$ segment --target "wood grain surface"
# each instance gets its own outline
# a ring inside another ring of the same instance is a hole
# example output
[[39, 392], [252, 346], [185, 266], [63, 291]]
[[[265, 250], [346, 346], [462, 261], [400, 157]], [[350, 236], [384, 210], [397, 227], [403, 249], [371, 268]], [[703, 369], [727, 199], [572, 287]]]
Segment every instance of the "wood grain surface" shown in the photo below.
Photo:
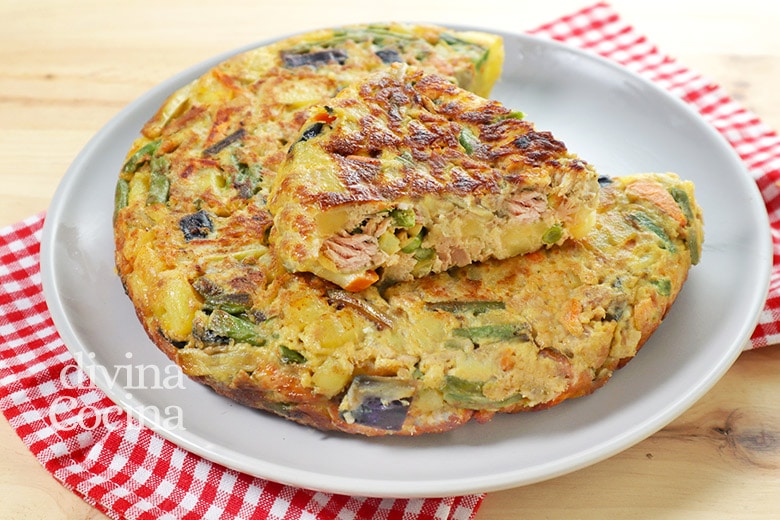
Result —
[[[0, 0], [0, 226], [45, 210], [61, 178], [82, 147], [117, 112], [148, 89], [176, 73], [209, 57], [258, 41], [318, 27], [384, 20], [431, 21], [519, 31], [587, 6], [589, 2], [565, 0], [529, 1], [464, 0], [371, 2], [352, 0], [329, 2], [290, 0], [286, 2], [224, 0], [218, 3], [193, 0], [105, 2], [93, 0]], [[780, 515], [780, 346], [744, 353], [719, 383], [687, 412], [647, 440], [605, 461], [547, 482], [488, 494], [476, 520], [633, 518], [638, 519], [771, 519]], [[616, 0], [610, 4], [663, 51], [721, 85], [773, 128], [780, 129], [780, 2], [773, 0], [686, 0], [643, 2]], [[106, 518], [56, 482], [35, 460], [4, 419], [0, 419], [0, 519], [87, 519]]]

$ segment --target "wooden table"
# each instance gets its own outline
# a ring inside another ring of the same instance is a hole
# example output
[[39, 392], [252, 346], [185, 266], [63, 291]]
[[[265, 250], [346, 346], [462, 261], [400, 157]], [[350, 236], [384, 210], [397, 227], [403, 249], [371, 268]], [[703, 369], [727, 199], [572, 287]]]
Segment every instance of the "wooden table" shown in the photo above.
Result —
[[[523, 30], [588, 5], [582, 1], [423, 1], [419, 0], [314, 2], [310, 1], [265, 2], [225, 0], [219, 3], [176, 0], [119, 2], [34, 0], [0, 0], [0, 225], [6, 225], [45, 209], [67, 167], [88, 139], [127, 103], [172, 74], [214, 55], [258, 40], [323, 26], [383, 20], [426, 20], [447, 23], [465, 23], [505, 30]], [[549, 482], [488, 494], [476, 520], [556, 518], [656, 518], [713, 519], [778, 518], [780, 498], [780, 346], [744, 353], [723, 379], [689, 411], [649, 439], [603, 462]], [[768, 0], [684, 0], [648, 2], [612, 1], [615, 9], [662, 50], [717, 82], [776, 129], [780, 127], [780, 1]], [[99, 513], [59, 485], [34, 459], [4, 419], [0, 419], [0, 518], [104, 518]]]

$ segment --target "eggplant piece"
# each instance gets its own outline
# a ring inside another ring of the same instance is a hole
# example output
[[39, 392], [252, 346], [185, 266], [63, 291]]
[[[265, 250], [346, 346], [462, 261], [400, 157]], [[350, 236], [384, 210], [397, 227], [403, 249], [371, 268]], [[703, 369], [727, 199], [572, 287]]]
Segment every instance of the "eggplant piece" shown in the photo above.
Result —
[[401, 429], [406, 418], [415, 390], [415, 385], [410, 381], [390, 377], [361, 375], [354, 378], [345, 396], [341, 402], [339, 408], [340, 415], [346, 422], [358, 424], [383, 430], [396, 431]]
[[302, 133], [301, 137], [298, 142], [306, 141], [320, 134], [325, 124], [324, 122], [316, 122], [309, 127]]
[[325, 122], [316, 122], [304, 130], [301, 135], [299, 139], [294, 142], [290, 147], [291, 152], [293, 148], [296, 144], [306, 141], [315, 137], [321, 133], [325, 125]]
[[626, 303], [623, 299], [619, 299], [611, 302], [609, 306], [607, 307], [605, 316], [603, 321], [617, 321], [621, 320], [625, 312], [626, 308]]
[[335, 62], [342, 66], [346, 61], [348, 57], [347, 53], [343, 50], [339, 49], [328, 49], [326, 50], [303, 53], [282, 52], [281, 56], [284, 66], [290, 68], [295, 68], [309, 65], [315, 67]]
[[203, 155], [212, 155], [216, 154], [233, 143], [240, 140], [245, 136], [246, 132], [244, 128], [240, 128], [240, 129], [230, 134], [224, 138], [213, 145], [202, 151]]
[[205, 210], [201, 210], [193, 214], [188, 215], [180, 219], [179, 226], [184, 236], [186, 242], [188, 242], [194, 239], [205, 238], [213, 231], [213, 224], [208, 214]]
[[204, 315], [197, 316], [193, 321], [192, 336], [204, 347], [211, 347], [228, 345], [231, 343], [231, 339], [226, 335], [221, 335], [209, 328], [209, 323], [210, 315]]
[[597, 180], [599, 185], [603, 187], [603, 186], [607, 186], [613, 183], [614, 182], [610, 176], [606, 175], [599, 175], [599, 176]]
[[387, 64], [396, 63], [402, 62], [402, 58], [397, 50], [388, 48], [376, 50], [375, 54], [381, 59], [383, 63]]

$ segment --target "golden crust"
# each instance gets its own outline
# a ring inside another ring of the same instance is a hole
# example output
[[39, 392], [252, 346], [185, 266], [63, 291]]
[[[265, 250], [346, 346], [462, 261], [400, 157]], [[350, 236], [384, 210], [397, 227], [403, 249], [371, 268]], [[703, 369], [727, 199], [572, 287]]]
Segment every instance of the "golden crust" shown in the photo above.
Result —
[[[306, 184], [293, 177], [276, 178], [281, 185], [275, 200], [273, 193], [269, 205], [273, 213], [275, 203], [281, 206], [293, 198], [322, 210], [347, 204], [398, 199], [445, 193], [457, 196], [485, 196], [501, 191], [503, 182], [534, 187], [545, 174], [542, 168], [567, 169], [584, 174], [589, 165], [568, 152], [563, 142], [555, 139], [550, 132], [536, 131], [533, 124], [497, 101], [482, 98], [460, 88], [443, 77], [400, 66], [394, 66], [342, 91], [324, 106], [316, 108], [289, 154], [301, 153], [300, 149], [314, 143], [338, 163], [331, 169], [325, 164], [319, 174], [333, 177], [317, 180], [338, 190], [318, 190], [319, 185]], [[467, 150], [458, 139], [464, 127], [480, 138]], [[400, 164], [397, 168], [383, 167], [387, 160], [379, 154], [390, 156]], [[418, 161], [429, 168], [413, 168], [412, 161]], [[408, 164], [396, 159], [408, 152]], [[344, 116], [350, 117], [341, 126], [333, 127]], [[306, 136], [313, 126], [318, 129], [317, 135]], [[402, 117], [401, 111], [415, 115]], [[591, 186], [594, 201], [596, 188]]]
[[[443, 77], [401, 64], [396, 64], [346, 88], [326, 104], [315, 107], [280, 168], [269, 198], [269, 209], [275, 216], [271, 239], [288, 270], [311, 272], [351, 290], [365, 289], [367, 275], [383, 282], [405, 280], [492, 258], [501, 259], [562, 243], [569, 238], [584, 236], [593, 220], [598, 193], [597, 172], [547, 132], [537, 130], [521, 113], [467, 91]], [[416, 237], [420, 238], [418, 247], [407, 246]]]

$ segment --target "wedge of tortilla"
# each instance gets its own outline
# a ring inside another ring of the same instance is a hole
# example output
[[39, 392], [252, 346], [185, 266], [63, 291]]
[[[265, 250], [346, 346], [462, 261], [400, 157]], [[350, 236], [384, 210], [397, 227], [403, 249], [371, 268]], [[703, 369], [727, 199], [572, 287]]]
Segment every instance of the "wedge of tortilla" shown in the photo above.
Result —
[[490, 259], [505, 259], [586, 235], [592, 225], [598, 198], [598, 174], [593, 167], [572, 153], [549, 132], [540, 131], [519, 112], [461, 88], [445, 77], [403, 64], [395, 64], [343, 89], [335, 98], [314, 108], [281, 166], [272, 188], [268, 206], [275, 219], [271, 239], [286, 268], [294, 272], [311, 272], [350, 291], [360, 291], [380, 280], [387, 282], [404, 281]]

